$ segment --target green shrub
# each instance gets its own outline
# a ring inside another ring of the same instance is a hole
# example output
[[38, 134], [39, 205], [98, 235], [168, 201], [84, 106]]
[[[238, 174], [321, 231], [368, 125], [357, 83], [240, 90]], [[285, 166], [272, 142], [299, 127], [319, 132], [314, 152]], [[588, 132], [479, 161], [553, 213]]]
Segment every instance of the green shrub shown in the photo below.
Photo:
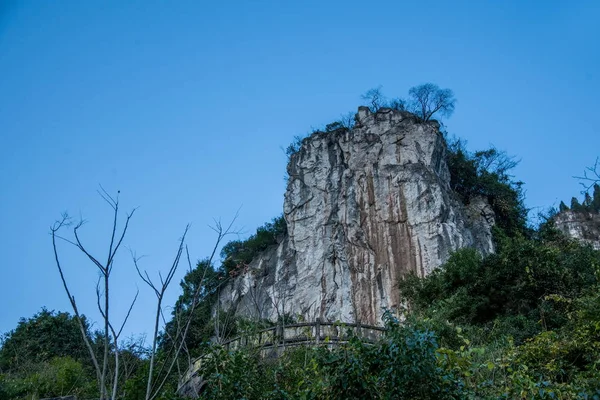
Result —
[[449, 141], [447, 160], [451, 178], [450, 186], [457, 194], [463, 203], [468, 205], [474, 197], [484, 197], [491, 206], [495, 214], [496, 225], [509, 235], [526, 232], [526, 226], [527, 210], [524, 205], [524, 198], [522, 188], [523, 182], [514, 181], [509, 173], [518, 163], [513, 157], [508, 156], [503, 152], [493, 148], [473, 153], [467, 151], [464, 142], [459, 140]]
[[74, 395], [80, 398], [93, 397], [97, 390], [96, 381], [83, 366], [81, 363], [69, 357], [57, 357], [30, 367], [29, 371], [22, 371], [17, 374], [8, 374], [0, 377], [0, 393], [3, 399], [26, 400], [49, 397], [59, 397], [69, 395]]
[[272, 220], [272, 222], [266, 223], [258, 228], [254, 234], [244, 240], [238, 240], [227, 243], [221, 250], [222, 264], [222, 268], [227, 275], [236, 275], [249, 265], [252, 260], [261, 252], [265, 250], [269, 247], [278, 243], [287, 232], [287, 226], [284, 217], [280, 216]]
[[558, 235], [546, 235], [545, 238], [528, 239], [521, 236], [506, 238], [498, 245], [498, 253], [482, 258], [474, 249], [462, 249], [453, 254], [443, 266], [424, 279], [408, 278], [400, 283], [400, 290], [413, 309], [431, 313], [435, 311], [451, 321], [467, 324], [489, 324], [500, 317], [496, 324], [508, 330], [507, 325], [513, 324], [523, 336], [519, 341], [543, 329], [551, 329], [564, 323], [565, 316], [560, 304], [546, 301], [544, 297], [552, 295], [575, 298], [595, 282], [595, 266], [600, 264], [600, 253]]

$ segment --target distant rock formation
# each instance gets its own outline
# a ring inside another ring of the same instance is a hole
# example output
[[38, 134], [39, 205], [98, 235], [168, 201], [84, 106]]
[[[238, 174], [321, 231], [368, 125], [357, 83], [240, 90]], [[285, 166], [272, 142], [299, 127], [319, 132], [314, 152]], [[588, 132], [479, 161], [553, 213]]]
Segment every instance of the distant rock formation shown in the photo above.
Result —
[[561, 212], [555, 216], [553, 220], [556, 227], [568, 237], [579, 240], [590, 245], [596, 250], [600, 250], [600, 213], [589, 211], [579, 211], [567, 210]]
[[474, 247], [484, 254], [494, 252], [491, 229], [494, 223], [494, 212], [484, 199], [476, 199], [465, 207], [450, 187], [450, 175], [446, 161], [447, 146], [436, 121], [421, 123], [410, 113], [386, 109], [373, 113], [367, 107], [359, 107], [355, 128], [315, 133], [303, 141], [300, 151], [292, 155], [288, 167], [289, 180], [284, 203], [284, 214], [289, 233], [279, 245], [269, 248], [253, 260], [246, 272], [235, 278], [220, 293], [219, 306], [245, 316], [274, 319], [286, 314], [312, 320], [318, 317], [322, 320], [380, 324], [384, 308], [393, 309], [401, 305], [397, 281], [410, 272], [423, 277], [446, 261], [451, 252], [463, 247]]

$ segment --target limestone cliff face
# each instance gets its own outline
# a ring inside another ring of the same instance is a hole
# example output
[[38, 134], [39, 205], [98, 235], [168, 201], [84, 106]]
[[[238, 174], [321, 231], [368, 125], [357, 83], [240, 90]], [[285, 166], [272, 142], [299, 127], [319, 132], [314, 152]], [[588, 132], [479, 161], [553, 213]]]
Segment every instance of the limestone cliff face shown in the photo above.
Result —
[[353, 130], [315, 133], [304, 141], [300, 150], [292, 156], [288, 166], [289, 180], [284, 203], [284, 214], [289, 233], [278, 246], [274, 246], [257, 257], [250, 265], [247, 272], [236, 278], [221, 291], [220, 305], [225, 308], [235, 308], [238, 314], [272, 319], [284, 314], [300, 315], [309, 320], [319, 317], [324, 320], [358, 321], [380, 325], [383, 309], [399, 307], [398, 279], [411, 272], [424, 276], [444, 262], [452, 251], [465, 246], [476, 248], [485, 254], [493, 251], [491, 231], [494, 221], [493, 212], [485, 200], [475, 200], [467, 208], [457, 200], [449, 185], [450, 177], [446, 161], [446, 145], [436, 122], [419, 123], [411, 114], [387, 109], [372, 114], [366, 107], [360, 107]]
[[568, 237], [579, 240], [590, 245], [595, 249], [600, 251], [600, 214], [598, 213], [586, 211], [575, 211], [570, 210], [559, 213], [554, 219], [555, 226]]

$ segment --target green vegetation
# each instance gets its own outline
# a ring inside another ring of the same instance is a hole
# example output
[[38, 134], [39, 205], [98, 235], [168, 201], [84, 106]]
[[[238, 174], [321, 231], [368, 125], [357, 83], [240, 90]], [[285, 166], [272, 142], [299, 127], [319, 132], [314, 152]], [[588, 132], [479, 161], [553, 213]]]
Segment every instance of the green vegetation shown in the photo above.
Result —
[[426, 278], [407, 277], [399, 287], [409, 308], [400, 312], [405, 319], [402, 323], [389, 311], [383, 316], [388, 331], [376, 345], [368, 345], [355, 338], [348, 343], [331, 349], [316, 347], [290, 350], [277, 360], [262, 360], [254, 348], [228, 352], [220, 346], [212, 346], [201, 371], [206, 383], [201, 399], [245, 398], [250, 399], [578, 399], [596, 399], [600, 394], [600, 253], [560, 235], [550, 224], [545, 224], [528, 239], [522, 235], [501, 238], [497, 254], [484, 258], [469, 248], [456, 252], [444, 266]]
[[[29, 319], [21, 319], [15, 329], [3, 335], [0, 350], [0, 399], [26, 400], [73, 395], [83, 399], [97, 397], [98, 386], [94, 370], [90, 362], [90, 357], [81, 336], [76, 318], [67, 313], [42, 310]], [[135, 391], [136, 385], [141, 389], [147, 375], [147, 350], [142, 345], [141, 340], [130, 339], [122, 343], [119, 353], [120, 365], [120, 378], [124, 383], [119, 389], [118, 399], [135, 400], [139, 399]], [[103, 353], [103, 338], [101, 332], [91, 332], [84, 316], [83, 317], [86, 333], [97, 355]], [[114, 361], [109, 364], [110, 375], [114, 374]], [[173, 383], [168, 390], [173, 391]], [[114, 347], [109, 350], [114, 354]]]
[[[79, 327], [76, 320], [67, 313], [61, 312], [57, 313], [44, 308], [39, 312], [29, 319], [22, 318], [15, 329], [2, 336], [0, 352], [0, 370], [7, 372], [16, 372], [27, 369], [30, 365], [49, 361], [56, 357], [71, 357], [79, 361], [87, 360], [88, 354], [85, 345], [81, 339]], [[84, 320], [84, 326], [89, 326]], [[55, 338], [62, 338], [56, 341]]]
[[269, 247], [278, 243], [287, 233], [287, 226], [283, 216], [280, 216], [258, 228], [254, 234], [244, 240], [238, 240], [227, 243], [221, 250], [222, 264], [221, 268], [227, 274], [231, 276], [239, 273], [245, 269], [255, 256]]
[[498, 398], [595, 398], [600, 387], [600, 301], [600, 252], [561, 236], [550, 224], [545, 224], [529, 239], [519, 235], [503, 239], [496, 254], [483, 258], [471, 250], [466, 249], [455, 253], [443, 267], [424, 279], [410, 277], [403, 282], [401, 289], [408, 302], [412, 315], [436, 324], [443, 341], [456, 356], [457, 334], [450, 327], [460, 327], [462, 335], [468, 342], [463, 349], [471, 347], [481, 353], [473, 359], [488, 364], [491, 370], [501, 370], [503, 375], [495, 375], [488, 383], [490, 387], [480, 392], [486, 380], [471, 381], [475, 392]]
[[400, 324], [389, 312], [386, 316], [387, 331], [383, 340], [376, 345], [366, 345], [354, 337], [346, 344], [329, 350], [323, 347], [290, 349], [276, 361], [261, 360], [256, 352], [249, 350], [229, 352], [218, 346], [213, 346], [201, 371], [206, 381], [206, 390], [202, 394], [202, 399], [231, 399], [235, 398], [260, 399], [447, 399], [458, 398], [462, 392], [463, 383], [460, 376], [442, 367], [437, 354], [439, 346], [435, 333], [425, 326]]
[[84, 367], [88, 362], [89, 356], [80, 335], [78, 323], [67, 313], [42, 310], [29, 319], [21, 319], [16, 328], [2, 336], [0, 352], [0, 398], [24, 399], [33, 396], [58, 396], [69, 393], [81, 395], [92, 395], [96, 389], [92, 370]]
[[495, 214], [495, 225], [502, 230], [504, 234], [512, 235], [526, 232], [527, 210], [523, 204], [524, 198], [522, 188], [523, 183], [519, 181], [514, 181], [509, 173], [518, 163], [511, 157], [493, 147], [489, 149], [472, 153], [467, 150], [464, 143], [460, 140], [453, 140], [448, 145], [448, 152], [447, 161], [451, 176], [450, 186], [466, 206], [476, 197], [484, 197], [491, 206]]

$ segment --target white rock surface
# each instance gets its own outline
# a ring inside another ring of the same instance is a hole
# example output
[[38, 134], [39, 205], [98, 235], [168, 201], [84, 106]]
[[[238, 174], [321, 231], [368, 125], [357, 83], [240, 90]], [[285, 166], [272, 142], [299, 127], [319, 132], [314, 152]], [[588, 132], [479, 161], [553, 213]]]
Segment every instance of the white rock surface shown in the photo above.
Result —
[[554, 219], [555, 226], [568, 237], [579, 240], [590, 245], [596, 250], [600, 250], [600, 214], [586, 211], [575, 211], [569, 210], [559, 213]]

